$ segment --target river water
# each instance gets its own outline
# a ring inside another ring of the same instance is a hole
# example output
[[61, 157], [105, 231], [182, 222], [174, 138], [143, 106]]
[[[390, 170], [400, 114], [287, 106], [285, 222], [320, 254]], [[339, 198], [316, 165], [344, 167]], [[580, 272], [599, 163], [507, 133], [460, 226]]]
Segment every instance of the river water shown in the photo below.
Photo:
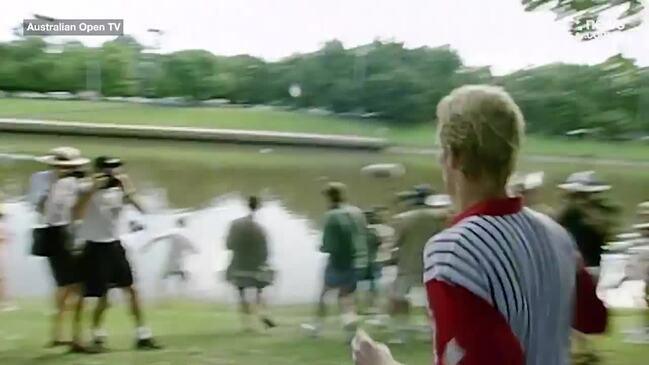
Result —
[[[149, 298], [160, 296], [157, 280], [165, 261], [168, 248], [165, 242], [144, 253], [138, 249], [153, 237], [173, 228], [176, 216], [186, 214], [188, 225], [185, 233], [199, 250], [200, 254], [189, 256], [186, 263], [191, 276], [184, 296], [229, 302], [235, 300], [235, 292], [222, 278], [229, 259], [224, 240], [230, 222], [246, 213], [244, 197], [253, 193], [262, 196], [264, 204], [257, 217], [268, 233], [271, 249], [271, 263], [278, 273], [276, 283], [268, 291], [273, 303], [302, 303], [314, 301], [319, 290], [325, 257], [317, 251], [320, 239], [320, 220], [327, 206], [320, 192], [325, 180], [335, 179], [348, 184], [351, 201], [363, 208], [384, 204], [395, 213], [394, 194], [415, 184], [426, 183], [439, 187], [441, 179], [434, 157], [300, 149], [233, 147], [190, 143], [137, 142], [109, 139], [21, 136], [20, 140], [0, 137], [0, 142], [4, 142], [5, 152], [31, 154], [41, 153], [56, 145], [75, 145], [91, 156], [105, 153], [120, 156], [127, 162], [125, 167], [139, 188], [140, 197], [151, 213], [142, 216], [129, 209], [122, 216], [123, 240], [133, 264], [139, 288]], [[30, 245], [30, 228], [34, 221], [34, 213], [22, 200], [29, 174], [42, 167], [32, 161], [0, 158], [1, 187], [10, 200], [6, 208], [11, 237], [5, 259], [10, 293], [19, 297], [41, 297], [51, 292], [52, 284], [45, 260], [27, 255]], [[616, 187], [611, 194], [612, 198], [625, 209], [625, 219], [629, 221], [637, 201], [647, 194], [649, 173], [629, 167], [576, 166], [572, 164], [523, 162], [521, 170], [530, 171], [541, 169], [547, 172], [549, 186], [558, 182], [574, 169], [593, 168]], [[639, 306], [642, 283], [630, 282], [615, 290], [601, 290], [602, 296], [612, 305], [622, 307]], [[365, 165], [378, 162], [401, 163], [406, 167], [406, 175], [397, 179], [379, 179], [362, 176], [359, 171]], [[624, 258], [619, 255], [605, 258], [602, 276], [602, 286], [606, 286], [622, 275]], [[128, 222], [133, 220], [141, 223], [147, 228], [137, 233], [128, 233]], [[543, 193], [549, 203], [556, 202], [557, 191], [549, 187]], [[389, 281], [389, 272], [384, 281]]]

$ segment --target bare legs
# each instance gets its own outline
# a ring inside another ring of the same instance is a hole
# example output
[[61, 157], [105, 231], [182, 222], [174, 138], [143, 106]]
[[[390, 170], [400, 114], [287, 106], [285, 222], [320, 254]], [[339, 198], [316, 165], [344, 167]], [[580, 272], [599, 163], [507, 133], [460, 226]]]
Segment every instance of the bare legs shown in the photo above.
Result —
[[[123, 292], [128, 299], [129, 309], [131, 315], [138, 330], [144, 326], [144, 320], [141, 308], [140, 300], [138, 292], [132, 285], [128, 287], [122, 288]], [[92, 329], [95, 333], [102, 328], [105, 313], [109, 306], [107, 293], [105, 295], [99, 298], [98, 299], [92, 315]], [[75, 344], [80, 345], [83, 337], [82, 329], [84, 302], [84, 298], [80, 296], [75, 309], [74, 327], [73, 334], [74, 332], [73, 340]]]
[[68, 286], [57, 287], [55, 291], [55, 311], [52, 318], [52, 329], [51, 335], [52, 341], [52, 345], [57, 345], [64, 342], [63, 338], [62, 329], [66, 311], [67, 311], [70, 298], [74, 298], [79, 292], [79, 286], [76, 284], [66, 285]]
[[271, 320], [267, 314], [267, 309], [263, 294], [263, 288], [256, 288], [255, 301], [254, 305], [249, 302], [246, 295], [246, 288], [238, 287], [240, 310], [242, 317], [242, 324], [245, 331], [253, 331], [254, 329], [250, 318], [257, 317], [266, 328], [272, 328], [277, 325]]

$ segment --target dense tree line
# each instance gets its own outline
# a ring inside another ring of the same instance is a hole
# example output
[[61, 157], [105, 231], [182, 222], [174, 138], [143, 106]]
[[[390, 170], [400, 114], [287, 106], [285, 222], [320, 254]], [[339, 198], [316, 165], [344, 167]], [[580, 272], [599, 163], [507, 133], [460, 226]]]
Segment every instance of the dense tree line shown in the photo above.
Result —
[[[511, 92], [523, 109], [532, 132], [559, 134], [579, 128], [598, 128], [608, 136], [649, 132], [649, 68], [638, 68], [633, 60], [617, 55], [598, 65], [554, 64], [520, 71], [504, 76], [493, 76], [488, 67], [476, 68], [465, 67], [457, 52], [449, 47], [407, 49], [400, 43], [379, 41], [346, 50], [339, 41], [329, 41], [317, 52], [292, 56], [275, 63], [249, 56], [221, 57], [202, 50], [189, 50], [166, 54], [147, 53], [133, 38], [125, 36], [105, 43], [99, 48], [89, 48], [75, 41], [54, 47], [40, 38], [26, 38], [0, 44], [0, 90], [48, 92], [57, 91], [77, 92], [100, 89], [103, 96], [183, 97], [192, 100], [225, 99], [241, 104], [266, 104], [300, 108], [317, 108], [386, 120], [398, 125], [428, 121], [434, 117], [435, 107], [440, 98], [457, 86], [470, 83], [492, 83], [502, 85]], [[288, 93], [290, 85], [300, 85], [300, 97]]]

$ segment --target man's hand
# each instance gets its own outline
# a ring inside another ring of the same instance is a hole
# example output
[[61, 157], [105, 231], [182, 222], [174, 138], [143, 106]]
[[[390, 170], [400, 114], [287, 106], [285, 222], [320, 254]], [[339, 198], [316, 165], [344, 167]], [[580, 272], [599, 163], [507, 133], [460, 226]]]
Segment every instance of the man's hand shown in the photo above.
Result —
[[94, 175], [92, 179], [92, 190], [95, 191], [101, 189], [107, 185], [109, 180], [109, 176], [102, 174], [98, 174], [100, 175]]
[[126, 195], [131, 195], [135, 193], [135, 188], [128, 175], [124, 174], [120, 174], [115, 176], [115, 177], [120, 183], [125, 194]]
[[395, 361], [386, 345], [376, 342], [372, 339], [364, 331], [359, 330], [353, 340], [352, 345], [353, 357], [355, 365], [402, 365]]

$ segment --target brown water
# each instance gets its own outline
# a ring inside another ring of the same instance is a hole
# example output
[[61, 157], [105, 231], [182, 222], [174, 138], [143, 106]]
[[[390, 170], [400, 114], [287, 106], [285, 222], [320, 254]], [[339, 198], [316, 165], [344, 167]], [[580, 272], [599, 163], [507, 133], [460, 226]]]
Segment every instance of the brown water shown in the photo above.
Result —
[[[1, 134], [2, 152], [40, 154], [57, 145], [74, 145], [90, 156], [106, 154], [119, 156], [127, 162], [125, 167], [155, 214], [134, 218], [144, 221], [148, 229], [143, 233], [126, 237], [142, 288], [150, 296], [156, 292], [155, 280], [165, 256], [164, 245], [146, 254], [137, 253], [137, 247], [153, 235], [172, 227], [174, 214], [169, 209], [192, 208], [197, 210], [190, 220], [189, 234], [201, 250], [201, 254], [188, 260], [193, 276], [187, 294], [218, 299], [232, 299], [232, 291], [222, 282], [221, 273], [229, 258], [223, 247], [223, 237], [229, 221], [245, 213], [240, 197], [253, 193], [262, 195], [266, 203], [259, 216], [271, 238], [274, 264], [280, 273], [272, 292], [277, 301], [296, 302], [311, 300], [319, 288], [320, 276], [324, 258], [317, 252], [320, 220], [327, 206], [320, 192], [325, 180], [338, 180], [348, 184], [350, 200], [361, 208], [382, 205], [395, 209], [394, 193], [420, 183], [428, 183], [440, 189], [441, 178], [435, 157], [313, 149], [244, 147], [195, 143], [140, 141], [112, 139], [47, 137]], [[624, 208], [624, 219], [630, 223], [635, 203], [649, 199], [649, 173], [646, 166], [586, 165], [582, 163], [543, 162], [523, 160], [520, 169], [524, 171], [546, 170], [547, 187], [542, 194], [549, 205], [557, 201], [560, 194], [552, 187], [572, 171], [595, 168], [601, 177], [615, 185], [609, 196]], [[19, 295], [42, 295], [51, 288], [45, 262], [26, 255], [32, 216], [24, 204], [16, 203], [10, 205], [10, 218], [16, 241], [10, 246], [9, 278], [11, 290]], [[42, 167], [34, 162], [0, 158], [0, 182], [8, 195], [18, 198], [24, 192], [29, 175]], [[378, 179], [360, 175], [360, 168], [369, 163], [402, 163], [406, 169], [406, 175], [397, 179]]]

